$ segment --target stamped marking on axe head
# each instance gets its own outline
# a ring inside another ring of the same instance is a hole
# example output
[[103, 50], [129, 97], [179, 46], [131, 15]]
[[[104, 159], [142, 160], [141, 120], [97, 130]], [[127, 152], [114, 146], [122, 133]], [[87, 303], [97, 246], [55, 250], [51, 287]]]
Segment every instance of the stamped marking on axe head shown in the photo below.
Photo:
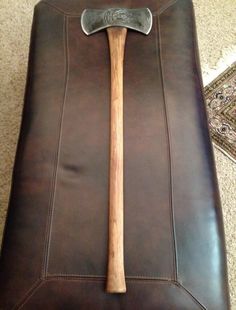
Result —
[[126, 293], [126, 288], [124, 266], [124, 205], [123, 166], [123, 86], [123, 69], [124, 53], [127, 29], [131, 29], [147, 35], [150, 31], [152, 26], [152, 16], [151, 12], [148, 8], [138, 9], [112, 8], [103, 10], [97, 9], [88, 9], [83, 11], [81, 18], [81, 25], [84, 32], [88, 35], [95, 33], [103, 29], [106, 29], [108, 36], [110, 50], [111, 70], [111, 94], [110, 141], [110, 164], [109, 187], [109, 229], [108, 262], [108, 267], [107, 284], [106, 289], [108, 293]]

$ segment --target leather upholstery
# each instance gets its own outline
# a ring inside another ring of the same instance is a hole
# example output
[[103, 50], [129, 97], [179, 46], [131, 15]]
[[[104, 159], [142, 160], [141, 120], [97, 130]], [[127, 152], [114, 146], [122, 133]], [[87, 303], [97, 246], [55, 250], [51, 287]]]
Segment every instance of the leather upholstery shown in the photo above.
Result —
[[190, 0], [117, 0], [116, 7], [149, 7], [153, 13], [154, 21], [151, 33], [147, 36], [128, 31], [125, 57], [124, 80], [125, 218], [125, 265], [128, 292], [123, 295], [109, 295], [104, 292], [107, 261], [109, 138], [110, 67], [107, 37], [104, 31], [88, 37], [83, 34], [80, 25], [80, 14], [84, 8], [101, 8], [114, 7], [113, 0], [44, 0], [36, 6], [32, 31], [28, 76], [22, 124], [14, 171], [12, 189], [0, 265], [0, 309], [44, 309], [123, 310], [160, 309], [193, 310], [198, 309], [221, 310], [229, 309], [223, 225], [217, 182], [203, 96], [192, 4]]

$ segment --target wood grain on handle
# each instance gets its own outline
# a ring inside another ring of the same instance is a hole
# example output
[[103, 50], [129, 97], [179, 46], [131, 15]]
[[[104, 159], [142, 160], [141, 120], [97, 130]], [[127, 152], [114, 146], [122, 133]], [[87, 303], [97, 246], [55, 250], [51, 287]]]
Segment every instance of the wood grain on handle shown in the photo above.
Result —
[[124, 52], [127, 30], [126, 28], [116, 27], [107, 28], [110, 49], [111, 69], [111, 118], [110, 141], [110, 174], [109, 211], [109, 241], [108, 264], [107, 287], [107, 292], [112, 293], [126, 293], [126, 288], [124, 266], [124, 206], [123, 183], [123, 68]]

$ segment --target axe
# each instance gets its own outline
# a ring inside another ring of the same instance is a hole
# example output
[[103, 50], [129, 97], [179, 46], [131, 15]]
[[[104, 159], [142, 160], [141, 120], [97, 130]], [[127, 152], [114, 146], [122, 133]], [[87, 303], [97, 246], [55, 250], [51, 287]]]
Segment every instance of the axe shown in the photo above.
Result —
[[152, 26], [152, 14], [148, 8], [133, 9], [117, 8], [110, 8], [108, 9], [88, 9], [84, 10], [81, 16], [81, 25], [83, 30], [86, 35], [92, 34], [104, 29], [107, 30], [110, 51], [111, 73], [111, 109], [110, 146], [110, 164], [109, 187], [109, 229], [108, 262], [108, 270], [106, 291], [109, 293], [126, 293], [126, 288], [124, 266], [124, 205], [123, 182], [123, 70], [124, 52], [127, 29], [131, 29], [147, 35], [150, 31]]

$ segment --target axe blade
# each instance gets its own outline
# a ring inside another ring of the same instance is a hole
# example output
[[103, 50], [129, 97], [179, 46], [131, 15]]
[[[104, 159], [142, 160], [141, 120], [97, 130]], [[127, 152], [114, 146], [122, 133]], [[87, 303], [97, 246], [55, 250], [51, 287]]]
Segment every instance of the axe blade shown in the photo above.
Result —
[[88, 9], [84, 10], [81, 16], [81, 25], [83, 30], [86, 35], [89, 35], [97, 32], [103, 29], [110, 27], [122, 27], [134, 30], [142, 33], [148, 35], [152, 27], [152, 22], [153, 20], [151, 11], [147, 8], [132, 9], [120, 8], [110, 8], [108, 9]]

